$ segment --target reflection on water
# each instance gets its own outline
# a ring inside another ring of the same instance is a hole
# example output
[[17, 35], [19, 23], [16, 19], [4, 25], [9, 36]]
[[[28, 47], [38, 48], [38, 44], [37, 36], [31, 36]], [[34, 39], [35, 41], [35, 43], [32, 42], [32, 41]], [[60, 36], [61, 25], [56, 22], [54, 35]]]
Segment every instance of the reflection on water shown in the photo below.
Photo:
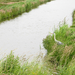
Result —
[[72, 13], [75, 7], [74, 4], [75, 1], [73, 0], [58, 0], [50, 2], [49, 2], [40, 6], [36, 9], [34, 9], [28, 13], [25, 13], [18, 17], [9, 21], [5, 21], [5, 22], [0, 24], [0, 58], [1, 58], [5, 55], [9, 53], [10, 53], [11, 50], [13, 50], [14, 54], [20, 56], [26, 55], [25, 56], [26, 59], [30, 58], [30, 60], [34, 59], [32, 58], [38, 56], [41, 52], [44, 57], [47, 51], [43, 48], [44, 49], [40, 50], [40, 45], [42, 45], [42, 41], [44, 37], [45, 38], [48, 34], [49, 32], [53, 32], [54, 28], [53, 30], [54, 26], [57, 27], [58, 27], [59, 22], [63, 22], [64, 18], [66, 19], [67, 24], [71, 25], [72, 23]]

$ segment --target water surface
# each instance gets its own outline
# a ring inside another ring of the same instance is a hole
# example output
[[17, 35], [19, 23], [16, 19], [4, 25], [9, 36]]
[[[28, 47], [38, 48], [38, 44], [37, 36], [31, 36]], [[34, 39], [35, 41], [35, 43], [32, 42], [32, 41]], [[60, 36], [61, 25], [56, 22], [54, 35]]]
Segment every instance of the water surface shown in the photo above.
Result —
[[63, 23], [65, 17], [66, 22], [69, 26], [72, 25], [72, 13], [75, 8], [75, 0], [54, 0], [56, 1], [52, 1], [42, 5], [35, 9], [34, 9], [28, 13], [25, 13], [16, 18], [9, 21], [6, 21], [0, 24], [0, 59], [9, 53], [10, 53], [11, 50], [13, 50], [14, 54], [20, 56], [24, 56], [25, 59], [29, 59], [29, 57], [31, 61], [32, 59], [40, 54], [41, 55], [44, 57], [47, 51], [44, 49], [40, 49], [40, 45], [42, 45], [42, 41], [44, 37], [45, 38], [49, 33], [49, 32], [53, 32], [54, 28], [54, 25], [57, 29], [59, 22]]

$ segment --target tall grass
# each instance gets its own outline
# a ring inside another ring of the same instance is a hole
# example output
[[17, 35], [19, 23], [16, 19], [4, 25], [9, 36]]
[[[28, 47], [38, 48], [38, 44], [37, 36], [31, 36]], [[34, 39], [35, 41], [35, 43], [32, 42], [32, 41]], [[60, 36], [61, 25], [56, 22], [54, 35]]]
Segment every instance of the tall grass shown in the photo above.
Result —
[[6, 58], [1, 61], [3, 62], [0, 61], [1, 62], [0, 65], [0, 75], [4, 75], [2, 74], [7, 75], [51, 75], [52, 73], [52, 71], [49, 71], [47, 67], [44, 66], [44, 64], [38, 63], [34, 64], [34, 62], [29, 63], [25, 63], [21, 65], [21, 63], [19, 61], [19, 57], [15, 57], [13, 54], [13, 52], [11, 52]]
[[63, 68], [61, 65], [58, 67], [59, 73], [58, 75], [75, 75], [75, 70], [74, 72], [75, 68], [75, 59], [73, 59], [68, 65], [67, 67], [63, 66]]
[[72, 17], [73, 19], [73, 23], [72, 24], [74, 25], [70, 26], [75, 28], [75, 11], [74, 9]]
[[55, 31], [56, 35], [56, 39], [59, 40], [65, 44], [61, 45], [57, 45], [57, 44], [54, 40], [54, 35], [52, 36], [48, 35], [43, 41], [43, 44], [46, 49], [47, 49], [48, 53], [47, 58], [46, 58], [48, 63], [53, 63], [51, 64], [55, 65], [56, 70], [58, 71], [59, 75], [74, 75], [75, 73], [75, 72], [73, 72], [75, 68], [75, 64], [74, 66], [75, 61], [72, 60], [75, 60], [75, 28], [68, 28], [68, 25], [62, 25], [64, 26], [60, 27], [60, 29]]
[[6, 3], [9, 2], [15, 2], [24, 1], [26, 0], [0, 0], [0, 2]]

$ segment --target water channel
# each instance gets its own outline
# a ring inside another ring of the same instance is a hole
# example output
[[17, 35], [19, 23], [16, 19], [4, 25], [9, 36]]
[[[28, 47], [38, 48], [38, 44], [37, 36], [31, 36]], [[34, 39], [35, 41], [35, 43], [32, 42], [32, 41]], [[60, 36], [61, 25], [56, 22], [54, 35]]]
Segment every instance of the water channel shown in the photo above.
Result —
[[25, 59], [30, 59], [30, 61], [35, 57], [39, 55], [40, 54], [44, 57], [47, 52], [45, 49], [40, 49], [40, 47], [42, 44], [43, 37], [44, 38], [50, 33], [48, 32], [53, 32], [54, 28], [54, 25], [57, 29], [59, 22], [63, 23], [65, 17], [66, 22], [69, 26], [72, 25], [72, 13], [75, 8], [75, 1], [73, 0], [54, 0], [56, 1], [52, 1], [42, 5], [37, 8], [32, 10], [28, 13], [23, 13], [23, 14], [19, 16], [14, 19], [12, 19], [8, 21], [6, 21], [0, 24], [0, 59], [5, 56], [9, 53], [10, 53], [11, 50], [13, 50], [14, 54], [19, 56], [21, 56], [19, 57], [24, 56]]

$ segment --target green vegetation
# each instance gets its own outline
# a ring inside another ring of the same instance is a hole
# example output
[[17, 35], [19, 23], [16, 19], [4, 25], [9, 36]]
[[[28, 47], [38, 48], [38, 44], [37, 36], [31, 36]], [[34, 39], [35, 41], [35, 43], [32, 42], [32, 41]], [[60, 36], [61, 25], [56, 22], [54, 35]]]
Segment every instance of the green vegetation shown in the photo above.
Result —
[[75, 75], [75, 70], [74, 72], [75, 68], [75, 28], [70, 27], [69, 29], [67, 24], [66, 26], [64, 23], [64, 25], [60, 27], [60, 29], [55, 31], [56, 35], [56, 39], [57, 39], [64, 43], [63, 45], [57, 45], [57, 44], [54, 40], [54, 34], [53, 36], [49, 35], [43, 40], [43, 44], [46, 49], [47, 49], [48, 53], [46, 57], [45, 56], [44, 60], [42, 64], [40, 62], [38, 63], [37, 61], [36, 65], [34, 62], [30, 63], [26, 63], [26, 62], [23, 64], [22, 65], [19, 61], [19, 57], [15, 57], [13, 54], [13, 52], [12, 52], [4, 59], [0, 61], [0, 75], [4, 75], [2, 74], [7, 75], [53, 75], [51, 74], [56, 75]]
[[50, 0], [10, 0], [12, 1], [8, 0], [0, 0], [0, 22], [5, 20], [8, 19], [13, 18], [25, 12], [29, 12], [31, 9], [36, 7], [40, 5], [41, 4], [45, 3], [49, 1], [52, 1]]
[[41, 64], [37, 62], [36, 65], [34, 62], [30, 63], [24, 63], [22, 66], [21, 63], [19, 61], [19, 57], [15, 57], [12, 52], [4, 59], [1, 61], [0, 62], [0, 74], [3, 75], [3, 74], [8, 75], [53, 75], [51, 74], [56, 75], [75, 75], [75, 70], [74, 72], [75, 68], [75, 28], [68, 28], [68, 25], [62, 25], [64, 26], [60, 27], [60, 29], [55, 31], [56, 35], [56, 39], [57, 39], [64, 43], [64, 45], [57, 45], [57, 44], [54, 40], [54, 35], [52, 36], [48, 35], [43, 41], [43, 43], [44, 47], [48, 50], [48, 54], [47, 55], [44, 59], [43, 63]]
[[46, 50], [47, 48], [48, 53], [46, 57], [46, 59], [45, 59], [48, 64], [53, 64], [54, 65], [54, 69], [56, 69], [56, 71], [58, 74], [59, 75], [75, 75], [75, 70], [74, 72], [75, 68], [75, 30], [74, 26], [75, 22], [74, 24], [75, 19], [74, 18], [75, 12], [74, 10], [73, 17], [73, 25], [69, 28], [68, 29], [68, 25], [64, 24], [62, 27], [61, 25], [59, 30], [55, 30], [56, 38], [56, 39], [61, 41], [61, 42], [65, 44], [61, 45], [57, 45], [57, 44], [54, 40], [54, 34], [53, 36], [49, 35], [44, 39], [43, 40], [43, 44], [45, 48]]
[[70, 27], [75, 27], [75, 9], [73, 12], [72, 18], [73, 16], [73, 25]]
[[5, 2], [3, 3], [11, 2], [15, 2], [24, 1], [26, 0], [0, 0], [0, 2]]
[[[55, 30], [56, 38], [56, 39], [61, 41], [61, 42], [65, 44], [61, 45], [57, 45], [57, 44], [54, 40], [54, 35], [50, 36], [52, 35], [48, 35], [44, 40], [43, 38], [43, 44], [45, 48], [48, 52], [47, 56], [44, 59], [43, 63], [41, 64], [37, 62], [36, 65], [34, 62], [30, 63], [26, 63], [25, 61], [25, 63], [21, 65], [21, 63], [19, 61], [19, 57], [15, 57], [13, 54], [13, 52], [12, 52], [4, 59], [0, 61], [0, 75], [53, 75], [51, 74], [56, 75], [75, 75], [75, 70], [74, 72], [75, 68], [75, 11], [73, 11], [73, 25], [69, 28], [68, 29], [68, 25], [64, 24], [62, 27], [61, 25], [59, 30]], [[13, 17], [18, 15], [24, 12], [28, 12], [29, 11], [33, 8], [37, 7], [40, 4], [44, 3], [48, 1], [51, 1], [49, 0], [13, 0], [11, 1], [15, 3], [8, 4], [9, 1], [10, 3], [10, 0], [0, 0], [0, 21], [4, 21], [2, 20], [13, 18]], [[1, 2], [3, 2], [4, 1], [3, 5]]]
[[19, 57], [14, 57], [13, 53], [11, 52], [5, 59], [4, 58], [2, 62], [0, 62], [0, 75], [48, 75], [52, 74], [52, 71], [49, 71], [47, 67], [43, 66], [44, 65], [39, 63], [38, 65], [37, 62], [35, 65], [32, 61], [32, 63], [26, 63], [22, 65], [21, 64], [19, 61]]

